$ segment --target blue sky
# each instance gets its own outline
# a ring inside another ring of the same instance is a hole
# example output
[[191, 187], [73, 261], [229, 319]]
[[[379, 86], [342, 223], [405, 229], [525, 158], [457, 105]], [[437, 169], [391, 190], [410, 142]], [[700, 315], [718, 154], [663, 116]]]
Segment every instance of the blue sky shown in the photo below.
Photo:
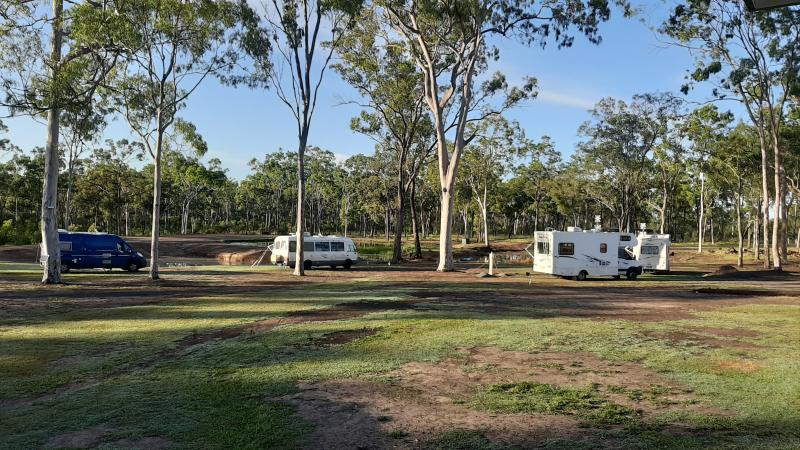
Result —
[[[604, 96], [627, 100], [637, 93], [664, 91], [678, 92], [686, 71], [693, 63], [686, 50], [665, 45], [649, 27], [659, 24], [671, 2], [647, 2], [636, 19], [625, 19], [618, 13], [602, 27], [603, 42], [598, 46], [578, 37], [573, 48], [559, 50], [554, 46], [529, 48], [510, 41], [497, 41], [502, 51], [499, 65], [491, 69], [504, 71], [512, 84], [527, 75], [539, 78], [539, 98], [508, 113], [508, 117], [519, 121], [529, 137], [536, 139], [543, 135], [551, 136], [558, 150], [568, 157], [580, 139], [577, 128], [590, 117], [587, 110]], [[228, 88], [210, 80], [191, 97], [181, 116], [195, 123], [209, 144], [208, 158], [219, 157], [233, 178], [242, 179], [248, 172], [247, 162], [279, 148], [296, 149], [296, 127], [288, 110], [271, 91]], [[332, 151], [342, 157], [360, 153], [371, 154], [374, 142], [349, 130], [349, 119], [358, 113], [358, 107], [340, 104], [344, 100], [356, 98], [356, 93], [329, 70], [323, 85], [309, 143]], [[11, 141], [26, 150], [44, 145], [45, 131], [42, 125], [22, 118], [6, 120]], [[127, 126], [118, 119], [107, 131], [108, 138], [128, 137]]]

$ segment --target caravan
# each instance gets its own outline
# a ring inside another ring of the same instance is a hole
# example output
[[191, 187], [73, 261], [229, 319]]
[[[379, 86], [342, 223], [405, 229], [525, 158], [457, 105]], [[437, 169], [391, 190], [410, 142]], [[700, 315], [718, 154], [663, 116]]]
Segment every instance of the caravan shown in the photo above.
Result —
[[[333, 268], [340, 266], [348, 269], [359, 261], [355, 245], [351, 238], [334, 236], [313, 236], [306, 234], [303, 240], [303, 255], [304, 259], [303, 268], [308, 269], [315, 267], [327, 266]], [[286, 265], [293, 268], [296, 260], [296, 237], [292, 235], [276, 237], [270, 248], [272, 252], [270, 257], [273, 264], [280, 265]]]
[[637, 245], [632, 248], [636, 259], [641, 263], [643, 270], [655, 272], [668, 272], [670, 269], [669, 261], [670, 251], [670, 234], [653, 234], [641, 231], [637, 237]]
[[608, 276], [618, 278], [623, 275], [632, 280], [642, 273], [642, 269], [627, 246], [636, 246], [635, 238], [622, 236], [617, 232], [584, 231], [576, 227], [569, 227], [567, 232], [553, 231], [537, 232], [533, 246], [533, 271], [565, 277], [573, 277], [578, 280], [584, 280], [589, 277]]

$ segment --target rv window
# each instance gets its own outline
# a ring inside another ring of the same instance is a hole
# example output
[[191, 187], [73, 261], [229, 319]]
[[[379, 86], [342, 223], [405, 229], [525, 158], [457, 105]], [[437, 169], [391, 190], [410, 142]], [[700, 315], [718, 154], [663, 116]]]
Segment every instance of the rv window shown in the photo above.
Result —
[[303, 251], [306, 252], [314, 252], [315, 250], [314, 242], [312, 241], [304, 241], [303, 244]]
[[316, 242], [315, 245], [315, 251], [318, 252], [329, 252], [331, 251], [329, 242]]
[[297, 241], [289, 241], [289, 252], [294, 253], [296, 252], [296, 247], [297, 249], [296, 242]]
[[619, 247], [618, 250], [618, 258], [624, 260], [633, 260], [635, 259], [628, 250], [624, 247]]
[[330, 243], [331, 247], [331, 251], [334, 252], [343, 252], [344, 250], [344, 242], [332, 242]]
[[62, 242], [64, 241], [60, 242], [60, 247], [61, 251], [65, 251], [67, 252], [72, 251], [72, 242]]
[[120, 253], [126, 253], [126, 250], [125, 246], [121, 241], [117, 241], [116, 248], [117, 252]]
[[574, 255], [574, 243], [559, 243], [558, 250], [559, 255]]
[[550, 253], [550, 246], [549, 242], [544, 241], [546, 242], [537, 242], [536, 253], [538, 254], [545, 255], [549, 255]]
[[631, 236], [629, 235], [621, 235], [620, 237], [620, 241], [627, 242], [627, 241], [631, 241]]
[[658, 246], [650, 245], [646, 245], [641, 247], [640, 254], [645, 255], [658, 255], [660, 250]]
[[606, 243], [601, 243], [600, 246], [600, 253], [607, 253], [607, 250], [608, 248]]

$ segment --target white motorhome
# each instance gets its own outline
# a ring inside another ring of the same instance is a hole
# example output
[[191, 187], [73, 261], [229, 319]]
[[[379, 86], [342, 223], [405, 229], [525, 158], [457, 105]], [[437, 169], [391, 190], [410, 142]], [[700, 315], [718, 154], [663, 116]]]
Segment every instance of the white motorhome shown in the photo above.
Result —
[[633, 247], [633, 251], [636, 258], [642, 265], [643, 270], [657, 272], [668, 272], [670, 269], [669, 261], [670, 249], [670, 234], [654, 234], [641, 231], [637, 237], [637, 245]]
[[[348, 269], [359, 261], [356, 247], [351, 238], [334, 236], [310, 235], [305, 235], [303, 241], [304, 268], [321, 267], [325, 266], [333, 268], [340, 266]], [[270, 258], [272, 263], [278, 265], [287, 265], [294, 268], [296, 260], [296, 236], [292, 235], [276, 237], [271, 247], [272, 252]]]
[[533, 271], [565, 277], [574, 277], [578, 280], [584, 280], [589, 277], [608, 276], [618, 278], [623, 275], [632, 280], [641, 274], [641, 268], [630, 251], [625, 248], [628, 243], [636, 245], [631, 239], [621, 241], [620, 232], [584, 231], [576, 227], [570, 227], [566, 232], [556, 231], [537, 232], [533, 246]]

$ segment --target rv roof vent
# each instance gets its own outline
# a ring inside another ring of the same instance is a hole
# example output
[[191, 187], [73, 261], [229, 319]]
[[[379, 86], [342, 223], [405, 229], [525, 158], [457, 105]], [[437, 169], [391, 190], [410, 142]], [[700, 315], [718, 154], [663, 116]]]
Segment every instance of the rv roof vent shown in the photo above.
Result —
[[579, 227], [573, 226], [569, 227], [567, 227], [567, 231], [570, 232], [580, 232], [583, 230]]
[[310, 232], [305, 232], [304, 231], [303, 236], [309, 236], [311, 235]]

